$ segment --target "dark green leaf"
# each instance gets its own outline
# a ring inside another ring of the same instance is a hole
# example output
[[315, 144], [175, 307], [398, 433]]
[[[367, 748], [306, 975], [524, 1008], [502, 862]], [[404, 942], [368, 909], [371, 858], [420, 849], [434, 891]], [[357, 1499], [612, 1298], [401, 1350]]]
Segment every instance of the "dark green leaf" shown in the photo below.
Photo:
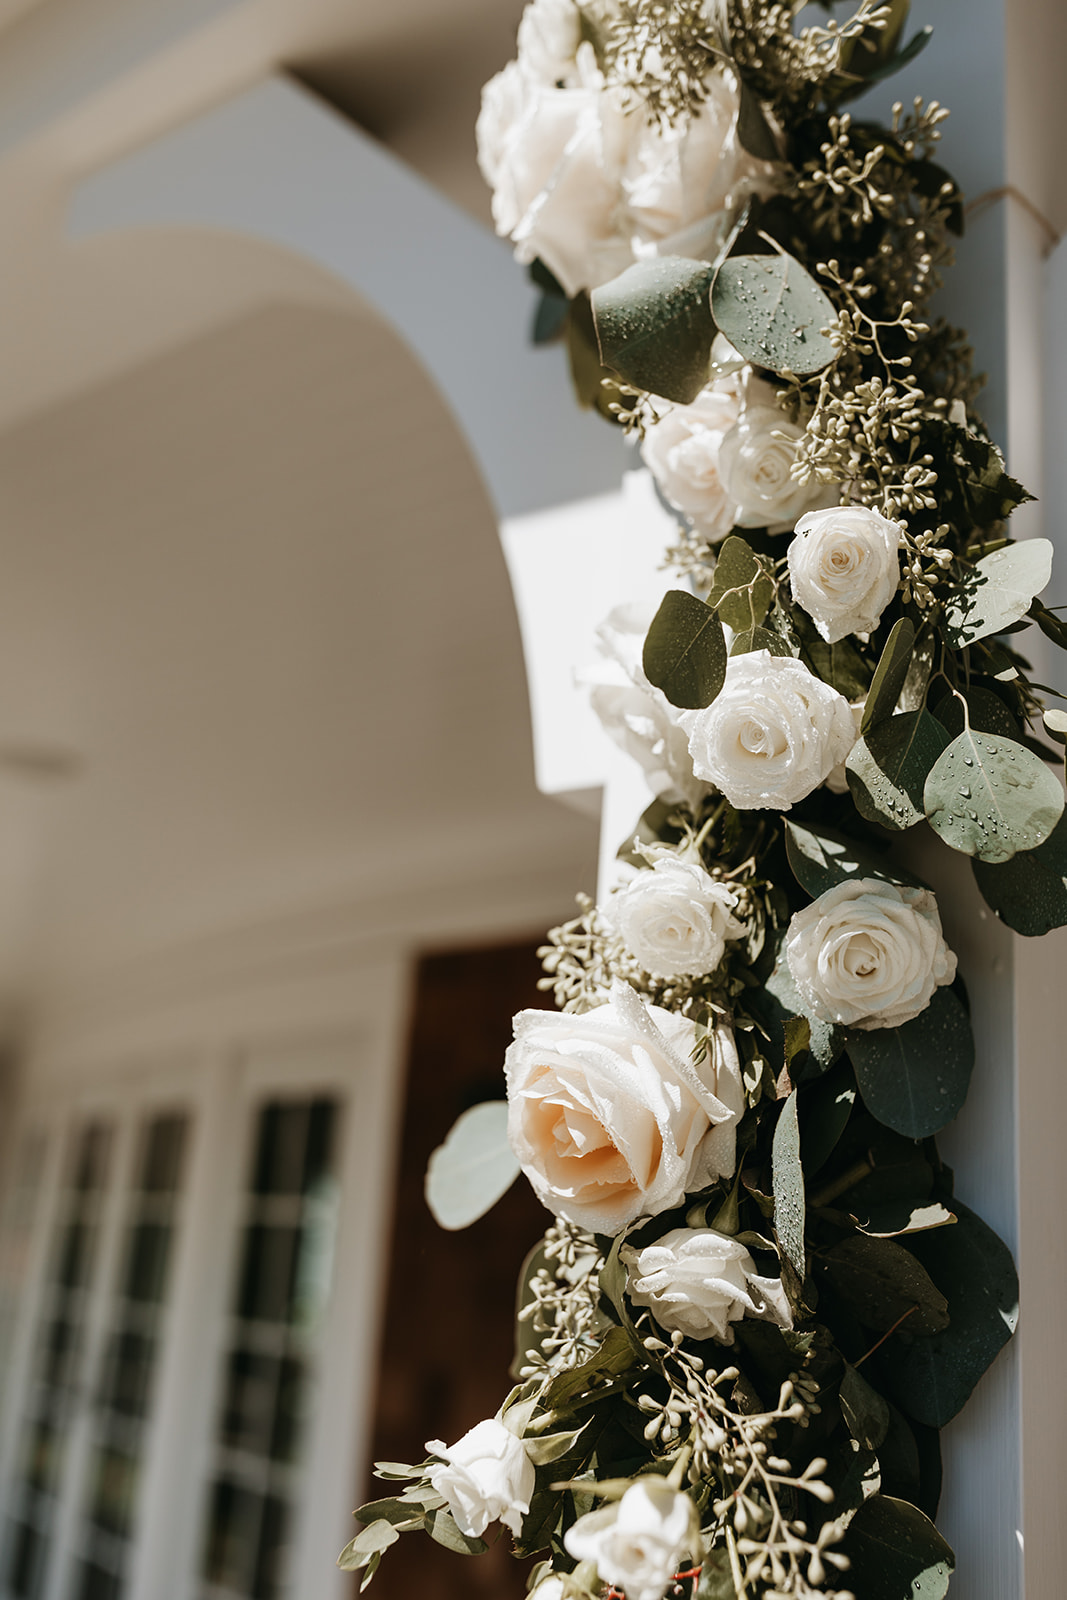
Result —
[[536, 307], [531, 330], [532, 343], [539, 347], [553, 343], [562, 336], [568, 317], [569, 308], [567, 301], [551, 294], [542, 293]]
[[733, 1581], [728, 1551], [720, 1549], [709, 1553], [704, 1557], [699, 1581], [693, 1600], [737, 1600], [737, 1591]]
[[740, 101], [736, 129], [739, 142], [748, 153], [764, 161], [776, 161], [782, 159], [776, 134], [770, 124], [762, 100], [743, 77], [740, 83]]
[[1053, 929], [1067, 925], [1067, 817], [1063, 817], [1046, 841], [1036, 849], [1018, 852], [1010, 861], [996, 864], [975, 860], [972, 864], [975, 879], [983, 898], [1000, 919], [1019, 934], [1038, 938]]
[[610, 410], [611, 404], [621, 402], [622, 396], [615, 374], [603, 366], [598, 348], [589, 297], [583, 294], [571, 301], [565, 328], [565, 340], [572, 384], [579, 405], [585, 409], [594, 409], [607, 420], [615, 423], [618, 419]]
[[951, 422], [928, 418], [924, 422], [924, 438], [934, 446], [934, 465], [939, 477], [938, 489], [941, 513], [945, 515], [949, 500], [956, 502], [949, 508], [962, 531], [986, 527], [1007, 518], [1015, 507], [1033, 498], [1023, 487], [1005, 472], [1002, 454], [994, 444]]
[[1045, 635], [1062, 648], [1067, 649], [1067, 621], [1060, 617], [1036, 600], [1029, 610], [1028, 615], [1034, 620]]
[[614, 279], [592, 291], [592, 307], [601, 358], [625, 383], [681, 404], [691, 403], [708, 381], [710, 349], [716, 331], [708, 300], [714, 269], [708, 264], [674, 256], [660, 256], [637, 262]]
[[931, 1521], [916, 1506], [878, 1493], [863, 1503], [857, 1511], [840, 1548], [851, 1560], [847, 1578], [850, 1589], [864, 1600], [944, 1600], [955, 1564], [953, 1552]]
[[824, 1269], [840, 1295], [852, 1308], [862, 1323], [877, 1332], [887, 1332], [908, 1312], [907, 1325], [912, 1333], [933, 1334], [945, 1329], [949, 1322], [947, 1300], [912, 1253], [892, 1240], [872, 1238], [858, 1234], [844, 1240], [826, 1253], [823, 1259]]
[[804, 1237], [805, 1213], [804, 1175], [801, 1163], [796, 1089], [783, 1104], [774, 1132], [772, 1155], [772, 1184], [774, 1199], [774, 1224], [779, 1244], [802, 1281], [805, 1275], [805, 1256]]
[[703, 602], [684, 590], [671, 590], [665, 595], [646, 636], [643, 653], [643, 667], [648, 680], [663, 692], [672, 705], [689, 709], [701, 709], [712, 703], [725, 682], [727, 655], [722, 625], [715, 613]]
[[821, 639], [807, 615], [798, 609], [791, 619], [799, 636], [801, 657], [814, 673], [850, 701], [862, 699], [867, 695], [872, 671], [851, 639], [847, 638], [831, 644]]
[[711, 310], [715, 324], [744, 358], [756, 366], [777, 372], [804, 375], [819, 371], [835, 359], [837, 351], [822, 331], [837, 324], [837, 317], [830, 300], [809, 273], [791, 255], [737, 255], [724, 260], [716, 274], [711, 295]]
[[965, 1099], [974, 1062], [974, 1040], [966, 1010], [950, 988], [939, 987], [925, 1011], [897, 1028], [849, 1030], [846, 1049], [855, 1069], [859, 1090], [866, 1108], [881, 1124], [913, 1140], [934, 1134], [955, 1118]]
[[866, 736], [856, 742], [846, 760], [846, 772], [850, 793], [858, 811], [866, 820], [897, 830], [904, 830], [922, 821], [925, 784], [931, 769], [950, 741], [941, 724], [925, 709], [895, 715], [873, 727]]
[[851, 1435], [863, 1449], [878, 1451], [888, 1431], [890, 1416], [888, 1403], [877, 1391], [873, 1389], [854, 1367], [846, 1363], [839, 1393], [839, 1401], [844, 1419]]
[[[965, 692], [968, 722], [973, 731], [997, 734], [1010, 738], [1018, 738], [1019, 725], [1001, 696], [990, 689], [972, 685]], [[939, 699], [933, 710], [933, 714], [953, 739], [965, 730], [964, 706], [956, 694], [949, 692]]]
[[800, 1107], [803, 1151], [808, 1179], [814, 1178], [834, 1151], [851, 1115], [856, 1096], [856, 1092], [848, 1062], [843, 1062], [834, 1072], [826, 1075], [818, 1084], [807, 1091]]
[[815, 898], [842, 882], [854, 879], [870, 877], [897, 884], [916, 884], [916, 880], [885, 858], [835, 830], [812, 824], [802, 824], [787, 818], [785, 822], [787, 853], [790, 865], [800, 885]]
[[707, 603], [727, 625], [737, 632], [758, 627], [763, 621], [774, 595], [774, 586], [764, 567], [743, 538], [732, 534], [723, 543], [717, 557], [712, 588], [707, 597]]
[[[824, 1070], [833, 1064], [844, 1049], [845, 1035], [843, 1030], [819, 1019], [805, 1017], [803, 1010], [803, 1004], [785, 959], [781, 957], [764, 988], [773, 1008], [774, 1019], [787, 1029], [790, 1019], [804, 1019], [807, 1029], [806, 1049], [818, 1068]], [[794, 1032], [792, 1053], [787, 1055], [787, 1063], [791, 1065], [799, 1053], [799, 1040]], [[787, 1052], [790, 1035], [786, 1031]]]
[[1049, 540], [1037, 538], [1012, 543], [982, 558], [950, 594], [943, 619], [949, 644], [958, 648], [995, 634], [1025, 617], [1034, 599], [1048, 583], [1051, 573], [1053, 548]]
[[909, 619], [901, 618], [894, 625], [878, 663], [867, 695], [859, 732], [865, 734], [878, 723], [892, 716], [905, 683], [911, 661], [916, 629]]
[[1018, 850], [1032, 850], [1050, 836], [1064, 810], [1064, 794], [1057, 777], [1038, 757], [1019, 744], [1002, 736], [966, 731], [953, 740], [931, 770], [925, 784], [924, 807], [931, 826], [950, 847], [992, 863], [1009, 860]]
[[984, 1372], [1013, 1334], [1018, 1314], [1018, 1282], [1010, 1252], [993, 1231], [965, 1205], [953, 1199], [958, 1224], [915, 1236], [908, 1243], [947, 1299], [951, 1321], [947, 1330], [927, 1338], [904, 1337], [906, 1325], [886, 1343], [877, 1358], [888, 1393], [907, 1414], [932, 1427], [943, 1427], [961, 1409]]
[[781, 657], [790, 656], [791, 652], [781, 635], [763, 627], [757, 627], [736, 632], [729, 651], [730, 656], [737, 656], [757, 650], [766, 650], [772, 655]]
[[925, 704], [936, 651], [941, 647], [931, 627], [924, 627], [916, 637], [908, 670], [899, 698], [899, 709], [903, 711], [920, 709]]
[[612, 1327], [606, 1333], [598, 1348], [582, 1363], [559, 1374], [549, 1382], [542, 1397], [542, 1405], [546, 1411], [563, 1409], [586, 1391], [591, 1377], [610, 1377], [629, 1370], [636, 1358], [633, 1344], [626, 1330], [621, 1327]]

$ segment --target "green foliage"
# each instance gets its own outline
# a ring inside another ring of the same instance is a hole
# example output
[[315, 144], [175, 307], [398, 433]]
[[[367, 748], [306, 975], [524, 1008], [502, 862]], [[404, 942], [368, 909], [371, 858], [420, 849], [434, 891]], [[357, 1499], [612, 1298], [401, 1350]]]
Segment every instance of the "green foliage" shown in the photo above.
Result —
[[772, 1179], [774, 1202], [774, 1225], [780, 1247], [801, 1281], [805, 1275], [805, 1200], [797, 1106], [797, 1092], [795, 1088], [783, 1105], [775, 1127], [772, 1152]]
[[878, 1352], [879, 1378], [887, 1393], [908, 1415], [929, 1426], [941, 1428], [959, 1412], [983, 1374], [1013, 1334], [1018, 1316], [1018, 1281], [1010, 1252], [996, 1234], [966, 1206], [955, 1200], [956, 1226], [936, 1229], [908, 1240], [910, 1248], [947, 1300], [950, 1322], [944, 1331], [925, 1338], [906, 1337], [904, 1327]]
[[950, 741], [941, 724], [924, 709], [896, 715], [879, 723], [855, 744], [847, 759], [846, 772], [850, 792], [859, 814], [869, 821], [897, 830], [904, 830], [923, 820], [924, 789], [928, 775]]
[[1053, 548], [1049, 540], [1037, 538], [1010, 544], [983, 557], [963, 578], [948, 599], [944, 620], [946, 637], [953, 648], [959, 648], [1003, 631], [1027, 616], [1035, 597], [1047, 586], [1051, 573]]
[[798, 261], [785, 254], [734, 256], [721, 263], [711, 290], [711, 312], [715, 325], [746, 360], [757, 367], [800, 376], [815, 373], [833, 361], [836, 350], [823, 331], [836, 324], [836, 311], [826, 294]]
[[643, 668], [650, 683], [662, 690], [671, 704], [681, 708], [700, 709], [709, 705], [719, 693], [725, 680], [727, 657], [725, 638], [719, 617], [704, 603], [684, 590], [670, 590], [665, 596], [648, 631], [643, 650]]
[[853, 1592], [864, 1600], [942, 1600], [947, 1593], [955, 1561], [953, 1552], [932, 1523], [916, 1506], [879, 1493], [863, 1503], [850, 1523], [842, 1549], [850, 1561], [848, 1581]]
[[866, 846], [830, 827], [785, 818], [785, 830], [788, 861], [799, 884], [814, 898], [845, 881], [869, 877], [896, 884], [915, 884], [917, 880], [888, 859]]
[[1007, 862], [991, 863], [976, 859], [972, 864], [975, 880], [983, 897], [999, 918], [1017, 933], [1029, 937], [1039, 937], [1054, 929], [1067, 925], [1067, 817], [1063, 817], [1042, 845], [1032, 850], [1018, 852]]
[[928, 1008], [910, 1021], [894, 1028], [849, 1031], [846, 1049], [856, 1071], [857, 1084], [865, 1106], [881, 1124], [912, 1139], [921, 1139], [939, 1131], [954, 1119], [964, 1102], [974, 1064], [974, 1041], [968, 1015], [951, 989], [942, 986], [936, 990]]
[[822, 1259], [822, 1269], [865, 1327], [884, 1334], [905, 1319], [912, 1334], [933, 1334], [949, 1327], [948, 1302], [912, 1253], [893, 1240], [856, 1234], [827, 1251]]
[[684, 405], [692, 401], [708, 381], [710, 350], [715, 331], [708, 300], [714, 270], [706, 264], [673, 256], [661, 256], [635, 263], [616, 278], [593, 291], [592, 308], [601, 361], [627, 385]]
[[463, 1112], [451, 1129], [444, 1143], [431, 1154], [426, 1174], [425, 1189], [427, 1203], [439, 1226], [448, 1230], [464, 1229], [490, 1210], [510, 1187], [520, 1170], [507, 1138], [508, 1110], [506, 1100], [483, 1102]]
[[775, 586], [763, 563], [741, 537], [732, 534], [722, 545], [717, 558], [713, 584], [706, 602], [735, 633], [759, 629], [774, 598]]
[[934, 467], [938, 475], [939, 514], [967, 535], [973, 529], [987, 528], [1006, 519], [1017, 506], [1034, 498], [1019, 483], [1006, 473], [1002, 454], [993, 443], [945, 420], [929, 418], [924, 421], [924, 437], [932, 454]]
[[839, 1392], [839, 1402], [844, 1419], [851, 1435], [863, 1449], [877, 1451], [884, 1441], [889, 1428], [890, 1414], [888, 1402], [869, 1385], [856, 1368], [846, 1362]]
[[905, 685], [912, 658], [916, 632], [914, 625], [909, 618], [900, 618], [893, 626], [874, 673], [866, 698], [860, 728], [861, 734], [865, 735], [879, 723], [892, 716]]
[[966, 730], [950, 743], [930, 770], [924, 787], [923, 808], [932, 828], [950, 847], [989, 863], [1008, 861], [1017, 851], [1034, 849], [1049, 837], [1064, 811], [1064, 794], [1058, 780], [1039, 757], [1017, 742], [1002, 736]]

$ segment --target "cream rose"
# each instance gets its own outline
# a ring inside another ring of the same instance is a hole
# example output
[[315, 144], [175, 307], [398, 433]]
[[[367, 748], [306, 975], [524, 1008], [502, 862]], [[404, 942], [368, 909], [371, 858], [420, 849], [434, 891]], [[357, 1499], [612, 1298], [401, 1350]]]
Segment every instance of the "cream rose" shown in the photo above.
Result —
[[689, 1498], [660, 1479], [641, 1479], [626, 1491], [618, 1502], [581, 1516], [564, 1535], [565, 1548], [578, 1561], [593, 1561], [601, 1581], [623, 1590], [627, 1600], [661, 1600], [683, 1556], [691, 1551], [697, 1535], [694, 1508]]
[[673, 405], [660, 420], [647, 426], [640, 452], [663, 494], [672, 506], [681, 511], [704, 537], [713, 542], [723, 539], [734, 525], [736, 504], [727, 492], [719, 469], [719, 454], [723, 439], [736, 422], [740, 406], [734, 383], [721, 380], [706, 387], [689, 406]]
[[801, 661], [760, 650], [729, 658], [723, 690], [707, 709], [682, 712], [678, 720], [687, 733], [695, 774], [713, 783], [737, 809], [773, 808], [785, 811], [818, 787], [847, 756], [854, 741], [854, 721], [848, 701], [811, 672]]
[[799, 515], [836, 497], [824, 484], [800, 484], [790, 475], [804, 430], [789, 422], [777, 406], [759, 403], [747, 405], [734, 427], [724, 436], [719, 453], [719, 468], [727, 495], [737, 505], [736, 524], [742, 527], [790, 528]]
[[616, 607], [596, 631], [600, 662], [581, 677], [589, 689], [591, 706], [609, 737], [641, 766], [652, 792], [669, 803], [683, 802], [693, 810], [707, 792], [707, 784], [694, 775], [687, 734], [680, 724], [680, 713], [646, 678], [641, 665], [643, 643], [654, 613], [640, 604]]
[[563, 51], [570, 46], [569, 21], [561, 8], [540, 2], [526, 17], [520, 56], [485, 86], [476, 133], [479, 165], [493, 192], [493, 216], [498, 233], [512, 238], [519, 261], [543, 260], [570, 296], [610, 280], [643, 254], [680, 253], [711, 260], [720, 245], [723, 215], [754, 189], [766, 186], [769, 168], [747, 154], [735, 136], [739, 93], [733, 75], [721, 69], [710, 73], [707, 100], [683, 127], [651, 125], [620, 89], [604, 81], [589, 41], [578, 44], [572, 64]]
[[707, 1229], [676, 1228], [641, 1250], [625, 1245], [620, 1254], [628, 1272], [628, 1293], [635, 1303], [649, 1308], [656, 1322], [670, 1333], [676, 1330], [696, 1340], [713, 1338], [728, 1345], [735, 1341], [731, 1323], [747, 1316], [792, 1327], [791, 1310], [780, 1278], [761, 1277], [749, 1252], [732, 1237]]
[[800, 518], [787, 553], [792, 591], [797, 602], [813, 619], [823, 639], [832, 644], [854, 633], [873, 631], [897, 590], [900, 578], [898, 552], [903, 529], [871, 508], [858, 505], [817, 510]]
[[822, 1021], [862, 1029], [898, 1027], [927, 1008], [937, 986], [951, 983], [956, 973], [956, 957], [945, 943], [935, 898], [931, 891], [871, 879], [847, 880], [826, 892], [791, 919], [784, 944], [785, 958], [807, 1014]]
[[745, 1103], [736, 1049], [731, 1031], [717, 1028], [699, 1065], [692, 1060], [698, 1039], [694, 1024], [679, 1014], [645, 1004], [629, 986], [617, 982], [608, 1003], [581, 1015], [526, 1010], [515, 1017], [515, 1037], [505, 1059], [509, 1107], [509, 1137], [514, 1153], [542, 1202], [557, 1215], [592, 1232], [613, 1234], [642, 1215], [655, 1215], [680, 1203], [686, 1194], [734, 1171], [736, 1125]]
[[443, 1495], [460, 1530], [469, 1537], [481, 1537], [490, 1522], [500, 1520], [518, 1537], [535, 1487], [535, 1470], [521, 1442], [497, 1417], [480, 1422], [451, 1447], [438, 1440], [427, 1441], [427, 1452], [444, 1459], [428, 1469], [427, 1477], [437, 1493]]
[[711, 877], [698, 863], [667, 855], [656, 860], [650, 870], [644, 870], [613, 895], [605, 911], [627, 948], [647, 973], [664, 978], [701, 975], [714, 971], [722, 961], [727, 940], [743, 937], [745, 928], [732, 914], [738, 897], [724, 884]]

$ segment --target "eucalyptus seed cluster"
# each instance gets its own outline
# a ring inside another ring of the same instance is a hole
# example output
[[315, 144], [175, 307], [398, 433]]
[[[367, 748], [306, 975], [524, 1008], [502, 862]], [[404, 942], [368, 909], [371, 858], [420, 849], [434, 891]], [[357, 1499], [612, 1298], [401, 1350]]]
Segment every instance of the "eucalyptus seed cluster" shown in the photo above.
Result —
[[892, 7], [872, 0], [862, 0], [854, 14], [841, 23], [832, 18], [824, 25], [812, 25], [793, 33], [795, 6], [786, 3], [766, 5], [766, 0], [727, 0], [727, 14], [731, 48], [738, 67], [763, 100], [786, 111], [810, 105], [814, 92], [840, 69], [843, 45], [856, 40], [856, 48], [870, 48], [870, 35], [884, 30], [890, 22]]
[[667, 1449], [690, 1445], [689, 1478], [701, 1496], [705, 1535], [712, 1550], [727, 1548], [738, 1594], [759, 1592], [767, 1600], [787, 1596], [794, 1600], [854, 1600], [848, 1592], [826, 1589], [827, 1571], [847, 1572], [848, 1558], [833, 1548], [843, 1537], [848, 1518], [823, 1520], [812, 1538], [806, 1521], [795, 1514], [806, 1494], [822, 1505], [832, 1504], [834, 1491], [823, 1479], [827, 1461], [815, 1456], [800, 1470], [773, 1449], [782, 1425], [803, 1430], [819, 1411], [819, 1382], [800, 1368], [782, 1384], [776, 1407], [767, 1411], [754, 1406], [736, 1365], [711, 1371], [702, 1358], [686, 1348], [681, 1334], [675, 1331], [669, 1344], [651, 1334], [642, 1341], [652, 1360], [659, 1364], [670, 1388], [665, 1402], [643, 1392], [637, 1406], [648, 1415], [644, 1438]]
[[709, 23], [709, 7], [704, 0], [620, 0], [608, 25], [603, 47], [604, 63], [608, 77], [643, 106], [649, 122], [666, 128], [697, 113], [708, 97], [707, 76], [723, 43]]
[[559, 1218], [545, 1234], [542, 1248], [547, 1262], [530, 1277], [526, 1287], [528, 1298], [517, 1314], [518, 1323], [529, 1323], [537, 1338], [537, 1350], [529, 1352], [518, 1374], [520, 1382], [532, 1378], [546, 1379], [578, 1365], [596, 1349], [604, 1324], [599, 1308], [601, 1294], [599, 1276], [605, 1262], [592, 1236]]

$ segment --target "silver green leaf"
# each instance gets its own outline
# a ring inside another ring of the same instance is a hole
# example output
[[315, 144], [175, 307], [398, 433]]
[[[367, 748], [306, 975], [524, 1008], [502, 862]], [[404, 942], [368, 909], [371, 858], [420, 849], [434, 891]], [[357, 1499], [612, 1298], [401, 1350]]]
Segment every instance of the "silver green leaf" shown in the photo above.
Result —
[[711, 310], [715, 325], [744, 357], [759, 368], [805, 376], [821, 370], [836, 358], [836, 349], [823, 331], [835, 325], [838, 317], [827, 295], [799, 262], [785, 253], [770, 255], [741, 255], [728, 258], [719, 268], [712, 287]]
[[1033, 850], [1049, 837], [1064, 811], [1064, 794], [1057, 776], [1033, 753], [1010, 738], [967, 729], [950, 743], [928, 774], [924, 791], [924, 811], [931, 826], [950, 847], [993, 864], [1010, 860], [1018, 851]]
[[949, 742], [949, 735], [931, 714], [923, 709], [893, 716], [871, 728], [865, 736], [857, 741], [846, 760], [846, 774], [851, 795], [857, 809], [864, 818], [895, 830], [904, 830], [922, 821], [924, 789], [927, 776]]
[[982, 558], [953, 591], [946, 606], [944, 621], [946, 636], [953, 647], [960, 648], [997, 633], [1025, 617], [1035, 598], [1049, 582], [1054, 548], [1048, 539], [1036, 538], [1012, 543]]
[[440, 1227], [453, 1231], [467, 1227], [488, 1211], [503, 1195], [517, 1176], [520, 1168], [507, 1140], [507, 1104], [503, 1101], [490, 1101], [471, 1107], [458, 1118], [444, 1142], [431, 1155], [426, 1174], [425, 1193], [428, 1206]]
[[772, 1184], [774, 1200], [774, 1227], [782, 1250], [801, 1280], [805, 1275], [805, 1249], [804, 1245], [805, 1209], [804, 1173], [801, 1161], [796, 1088], [783, 1104], [775, 1129], [772, 1146]]

